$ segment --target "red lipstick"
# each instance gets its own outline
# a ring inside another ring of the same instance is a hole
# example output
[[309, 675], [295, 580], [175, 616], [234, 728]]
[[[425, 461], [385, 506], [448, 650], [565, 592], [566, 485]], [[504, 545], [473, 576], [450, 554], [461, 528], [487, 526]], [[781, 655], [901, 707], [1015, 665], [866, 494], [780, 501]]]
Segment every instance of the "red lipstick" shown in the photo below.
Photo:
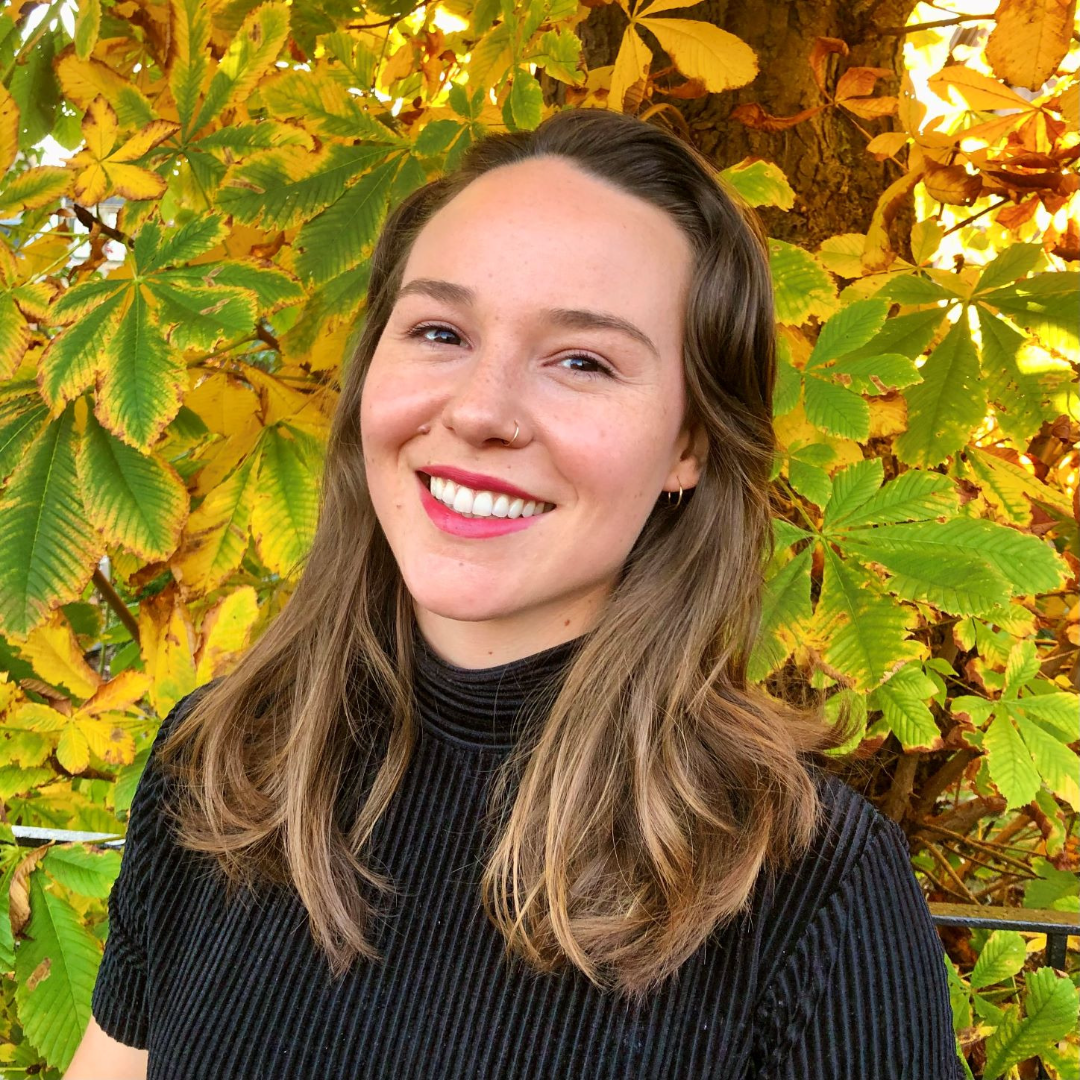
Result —
[[520, 498], [525, 502], [532, 501], [542, 504], [552, 500], [544, 500], [539, 497], [500, 479], [450, 466], [433, 464], [424, 467], [419, 471], [427, 475], [446, 479], [474, 490], [486, 490], [505, 494], [511, 497]]
[[433, 497], [422, 475], [418, 473], [417, 477], [421, 502], [430, 519], [440, 530], [456, 536], [479, 539], [496, 537], [526, 529], [547, 515], [539, 514], [530, 517], [508, 518], [468, 518], [455, 512]]

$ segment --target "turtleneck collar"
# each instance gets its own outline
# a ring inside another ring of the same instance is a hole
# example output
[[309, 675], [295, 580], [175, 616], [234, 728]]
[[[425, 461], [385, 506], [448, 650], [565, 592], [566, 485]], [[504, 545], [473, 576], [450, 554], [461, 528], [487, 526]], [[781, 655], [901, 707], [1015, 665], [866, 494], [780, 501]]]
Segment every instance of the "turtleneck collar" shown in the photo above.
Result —
[[538, 699], [553, 701], [576, 651], [584, 641], [584, 635], [534, 654], [497, 666], [479, 669], [467, 669], [451, 664], [434, 653], [418, 629], [414, 627], [413, 637], [415, 662], [414, 691], [420, 721], [425, 729], [440, 739], [472, 749], [510, 750], [525, 729], [528, 717], [524, 706]]

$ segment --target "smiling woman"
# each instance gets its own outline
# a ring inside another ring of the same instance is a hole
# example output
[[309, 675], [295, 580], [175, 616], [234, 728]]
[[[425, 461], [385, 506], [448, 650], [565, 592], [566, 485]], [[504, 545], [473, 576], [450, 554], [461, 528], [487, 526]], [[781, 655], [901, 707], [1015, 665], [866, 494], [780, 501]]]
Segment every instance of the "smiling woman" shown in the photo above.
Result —
[[850, 731], [747, 683], [771, 538], [768, 481], [773, 454], [774, 327], [767, 257], [757, 220], [726, 191], [709, 163], [665, 130], [614, 112], [560, 112], [533, 131], [487, 137], [468, 151], [458, 172], [421, 187], [390, 214], [373, 256], [365, 326], [347, 367], [329, 444], [319, 528], [303, 576], [288, 606], [232, 673], [184, 699], [164, 723], [134, 801], [122, 872], [110, 901], [110, 935], [92, 1003], [96, 1019], [69, 1076], [99, 1075], [142, 1047], [148, 1076], [828, 1078], [959, 1078], [943, 959], [899, 829], [823, 768]]

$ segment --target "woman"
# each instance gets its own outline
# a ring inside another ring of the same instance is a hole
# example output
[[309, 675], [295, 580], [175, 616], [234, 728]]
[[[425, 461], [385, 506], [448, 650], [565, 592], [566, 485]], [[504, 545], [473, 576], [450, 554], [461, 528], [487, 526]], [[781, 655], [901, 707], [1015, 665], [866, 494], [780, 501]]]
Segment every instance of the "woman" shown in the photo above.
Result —
[[366, 323], [345, 375], [328, 447], [320, 524], [301, 582], [286, 609], [230, 675], [185, 698], [167, 718], [132, 806], [123, 869], [110, 901], [110, 936], [95, 990], [93, 1023], [68, 1077], [724, 1077], [959, 1077], [942, 954], [898, 828], [819, 766], [848, 731], [826, 729], [818, 713], [780, 704], [745, 682], [768, 547], [774, 333], [766, 250], [753, 214], [739, 207], [704, 160], [663, 129], [614, 113], [569, 110], [529, 132], [489, 137], [471, 149], [459, 171], [413, 193], [390, 216], [373, 255]]

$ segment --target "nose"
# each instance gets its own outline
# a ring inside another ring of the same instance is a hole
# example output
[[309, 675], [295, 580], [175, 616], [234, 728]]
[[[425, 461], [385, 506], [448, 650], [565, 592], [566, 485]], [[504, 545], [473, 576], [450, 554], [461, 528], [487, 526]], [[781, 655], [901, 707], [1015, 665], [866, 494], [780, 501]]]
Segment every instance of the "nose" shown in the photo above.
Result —
[[520, 383], [514, 361], [507, 348], [489, 348], [482, 351], [478, 349], [468, 363], [460, 365], [456, 378], [444, 407], [442, 417], [445, 426], [463, 440], [477, 446], [488, 444], [504, 445], [525, 411], [521, 400]]

